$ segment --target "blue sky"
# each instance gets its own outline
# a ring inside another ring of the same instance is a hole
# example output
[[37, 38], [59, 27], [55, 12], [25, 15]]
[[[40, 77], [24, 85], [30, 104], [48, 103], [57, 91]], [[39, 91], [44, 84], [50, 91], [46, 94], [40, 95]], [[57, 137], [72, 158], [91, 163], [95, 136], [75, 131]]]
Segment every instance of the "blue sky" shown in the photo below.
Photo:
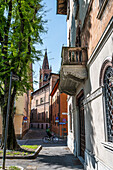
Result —
[[[63, 43], [65, 46], [67, 43], [67, 34], [66, 30], [67, 30], [66, 16], [64, 15], [60, 15], [56, 14], [57, 9], [56, 2], [58, 1], [54, 0], [43, 0], [43, 1], [46, 5], [46, 6], [45, 10], [49, 10], [46, 15], [46, 18], [48, 21], [47, 25], [48, 29], [48, 33], [43, 35], [43, 45], [37, 47], [38, 49], [46, 49], [47, 47], [49, 63], [52, 67], [52, 72], [56, 73], [60, 70], [61, 58], [61, 51]], [[39, 79], [39, 73], [40, 65], [42, 65], [42, 61], [39, 61], [33, 65], [33, 69], [35, 73], [33, 77], [34, 77], [34, 80], [38, 81]], [[38, 84], [34, 84], [35, 91], [39, 86], [38, 85]], [[44, 54], [44, 50], [43, 50], [43, 54]], [[52, 59], [53, 58], [55, 59]]]

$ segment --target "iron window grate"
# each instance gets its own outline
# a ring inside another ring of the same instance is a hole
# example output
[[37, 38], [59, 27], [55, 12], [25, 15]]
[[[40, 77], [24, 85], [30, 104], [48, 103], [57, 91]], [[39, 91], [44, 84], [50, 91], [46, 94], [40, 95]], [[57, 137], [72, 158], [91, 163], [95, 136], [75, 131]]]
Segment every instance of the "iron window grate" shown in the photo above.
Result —
[[113, 69], [112, 67], [108, 67], [105, 73], [104, 81], [105, 93], [105, 98], [106, 110], [106, 114], [107, 128], [108, 138], [108, 142], [113, 142]]

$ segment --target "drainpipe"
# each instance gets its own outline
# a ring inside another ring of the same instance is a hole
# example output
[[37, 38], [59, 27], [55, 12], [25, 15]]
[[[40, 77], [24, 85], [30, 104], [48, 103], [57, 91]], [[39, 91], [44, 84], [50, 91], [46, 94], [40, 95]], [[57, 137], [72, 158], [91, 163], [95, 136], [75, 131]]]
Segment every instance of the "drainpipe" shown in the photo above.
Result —
[[[60, 121], [60, 92], [59, 94], [59, 123]], [[60, 136], [60, 124], [59, 126], [59, 138]]]

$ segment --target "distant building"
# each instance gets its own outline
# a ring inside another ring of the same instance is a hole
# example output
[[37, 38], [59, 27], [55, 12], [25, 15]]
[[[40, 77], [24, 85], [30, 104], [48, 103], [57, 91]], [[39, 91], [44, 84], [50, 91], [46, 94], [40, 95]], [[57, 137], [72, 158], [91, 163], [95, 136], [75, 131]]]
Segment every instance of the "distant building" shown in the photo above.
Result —
[[46, 84], [37, 90], [32, 93], [32, 97], [33, 97], [32, 101], [31, 116], [31, 127], [43, 129], [46, 129], [49, 125], [49, 83]]
[[51, 102], [50, 100], [51, 106], [51, 121], [50, 119], [51, 123], [51, 128], [52, 132], [54, 132], [57, 136], [64, 137], [64, 136], [67, 137], [68, 130], [66, 129], [68, 129], [67, 122], [68, 122], [67, 117], [67, 95], [64, 93], [59, 93], [58, 84], [59, 86], [59, 80], [58, 78], [50, 94], [51, 98]]
[[[47, 55], [47, 51], [45, 51], [45, 54], [42, 67], [43, 68], [40, 68], [39, 86], [39, 89], [38, 89], [32, 93], [32, 97], [31, 114], [31, 118], [30, 116], [31, 123], [31, 127], [36, 128], [44, 129], [48, 128], [50, 121], [49, 119], [50, 115], [50, 94], [50, 89], [53, 88], [54, 84], [56, 81], [58, 77], [57, 74], [51, 73], [52, 70], [50, 66], [49, 68], [48, 58]], [[53, 77], [50, 82], [50, 77], [52, 76]]]

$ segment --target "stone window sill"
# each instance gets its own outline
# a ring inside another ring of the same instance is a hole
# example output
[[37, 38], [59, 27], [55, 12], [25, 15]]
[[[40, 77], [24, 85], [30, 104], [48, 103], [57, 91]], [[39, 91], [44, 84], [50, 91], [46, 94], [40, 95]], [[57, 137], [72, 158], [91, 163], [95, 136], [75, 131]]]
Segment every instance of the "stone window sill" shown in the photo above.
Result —
[[97, 18], [100, 19], [103, 13], [105, 8], [108, 1], [109, 0], [104, 0], [103, 4], [101, 6], [97, 15]]
[[109, 142], [102, 142], [103, 146], [110, 151], [112, 151], [113, 153], [113, 143]]

